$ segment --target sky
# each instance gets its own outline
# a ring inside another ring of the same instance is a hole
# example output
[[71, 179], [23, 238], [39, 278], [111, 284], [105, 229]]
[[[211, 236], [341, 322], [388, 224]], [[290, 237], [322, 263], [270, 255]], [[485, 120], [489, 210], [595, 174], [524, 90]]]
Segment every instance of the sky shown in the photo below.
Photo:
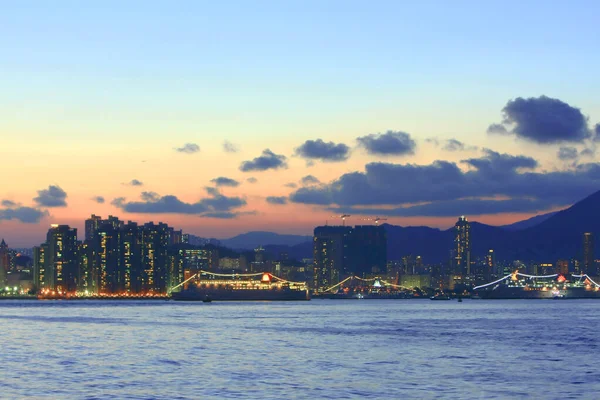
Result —
[[123, 220], [164, 222], [199, 236], [222, 238], [253, 230], [310, 235], [316, 225], [339, 223], [339, 214], [350, 214], [347, 224], [370, 224], [377, 216], [397, 225], [451, 226], [459, 215], [498, 226], [564, 207], [600, 189], [600, 145], [599, 48], [597, 29], [598, 2], [442, 1], [245, 1], [204, 2], [200, 1], [3, 1], [0, 17], [0, 115], [2, 182], [0, 186], [0, 234], [13, 247], [39, 245], [51, 223], [69, 224], [80, 229], [90, 214], [119, 216]]

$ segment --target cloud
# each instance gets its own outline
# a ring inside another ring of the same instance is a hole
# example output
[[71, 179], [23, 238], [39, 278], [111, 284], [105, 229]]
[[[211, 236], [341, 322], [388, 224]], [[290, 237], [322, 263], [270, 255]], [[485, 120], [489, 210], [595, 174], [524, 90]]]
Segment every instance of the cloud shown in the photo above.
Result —
[[175, 148], [175, 151], [180, 152], [178, 153], [192, 154], [196, 153], [200, 151], [200, 147], [197, 144], [193, 143], [187, 143], [183, 146], [178, 148]]
[[388, 131], [384, 133], [371, 134], [357, 138], [359, 145], [365, 148], [368, 153], [378, 155], [411, 155], [415, 153], [416, 144], [409, 134], [401, 131]]
[[514, 126], [509, 133], [513, 134], [517, 137], [540, 144], [550, 144], [568, 142], [582, 142], [591, 136], [586, 117], [582, 113], [580, 109], [571, 106], [563, 101], [545, 96], [534, 98], [518, 98], [509, 101], [503, 109], [504, 120], [502, 124]]
[[445, 141], [445, 146], [444, 144], [443, 150], [452, 152], [461, 151], [473, 151], [479, 149], [475, 146], [470, 146], [466, 145], [462, 142], [455, 139], [449, 139]]
[[239, 186], [239, 182], [233, 179], [225, 177], [218, 177], [211, 180], [217, 187], [226, 186], [231, 187], [235, 187]]
[[19, 206], [19, 207], [0, 209], [0, 220], [15, 220], [24, 223], [32, 223], [30, 224], [38, 223], [45, 217], [49, 216], [48, 211], [30, 207]]
[[600, 142], [600, 123], [599, 123], [595, 125], [594, 130], [595, 134], [594, 139], [595, 142]]
[[306, 175], [308, 176], [304, 176], [301, 180], [301, 184], [305, 186], [319, 184], [321, 183], [319, 179], [312, 175]]
[[283, 185], [286, 187], [291, 188], [296, 188], [298, 185], [297, 184], [293, 182], [290, 182]]
[[227, 153], [235, 153], [239, 151], [239, 147], [236, 145], [226, 140], [223, 143], [223, 151]]
[[579, 155], [578, 150], [574, 147], [565, 146], [561, 146], [559, 150], [558, 151], [557, 155], [560, 160], [566, 161], [570, 161], [575, 160], [577, 159]]
[[257, 183], [258, 181], [258, 179], [254, 177], [250, 177], [246, 179], [246, 181], [252, 184]]
[[160, 195], [158, 193], [150, 191], [143, 191], [140, 196], [143, 201], [149, 201], [147, 202], [157, 201], [160, 199]]
[[111, 205], [116, 206], [114, 207], [122, 208], [126, 201], [126, 198], [124, 197], [117, 197], [111, 201]]
[[[522, 198], [502, 200], [498, 200], [478, 199], [462, 199], [418, 205], [388, 209], [383, 212], [388, 216], [411, 217], [419, 217], [423, 216], [434, 217], [453, 217], [467, 213], [471, 216], [521, 212], [529, 212], [530, 213], [544, 211], [554, 205], [543, 200]], [[378, 208], [332, 208], [331, 211], [338, 213], [347, 213], [367, 215], [373, 215], [382, 214], [382, 209]]]
[[143, 182], [142, 182], [137, 179], [134, 179], [127, 183], [124, 183], [124, 185], [131, 186], [143, 186]]
[[105, 203], [105, 198], [102, 196], [96, 196], [92, 198], [92, 200], [99, 204], [101, 204]]
[[274, 169], [287, 168], [287, 158], [283, 155], [278, 155], [274, 153], [269, 149], [265, 149], [261, 156], [257, 157], [250, 161], [245, 161], [240, 165], [239, 169], [244, 172], [257, 171], [264, 171], [270, 169]]
[[17, 206], [17, 203], [13, 201], [5, 199], [6, 200], [2, 200], [1, 205], [4, 207], [13, 207]]
[[585, 157], [594, 157], [596, 153], [596, 152], [595, 148], [586, 148], [580, 152], [580, 156]]
[[33, 199], [39, 206], [46, 207], [66, 207], [67, 205], [66, 201], [67, 193], [63, 189], [56, 185], [50, 185], [47, 189], [37, 190], [38, 196]]
[[500, 124], [495, 123], [490, 125], [487, 129], [487, 133], [492, 134], [509, 134], [509, 133], [505, 126], [501, 124]]
[[[420, 215], [437, 216], [444, 212], [449, 213], [453, 204], [463, 204], [462, 213], [473, 213], [476, 205], [490, 214], [495, 204], [497, 212], [519, 211], [519, 205], [526, 211], [534, 209], [543, 210], [558, 206], [568, 205], [597, 191], [600, 186], [600, 164], [582, 164], [569, 171], [535, 172], [538, 162], [531, 157], [503, 154], [485, 148], [483, 157], [462, 160], [463, 164], [469, 167], [466, 171], [455, 163], [446, 161], [437, 161], [427, 165], [382, 163], [378, 162], [366, 164], [364, 172], [353, 172], [344, 174], [332, 182], [318, 187], [301, 187], [290, 195], [291, 202], [320, 205], [333, 205], [358, 214], [374, 214], [372, 207], [369, 211], [368, 206], [377, 207], [377, 215]], [[398, 208], [389, 211], [390, 205]]]
[[326, 162], [338, 162], [348, 160], [350, 149], [346, 144], [341, 143], [337, 144], [333, 142], [325, 142], [321, 139], [315, 140], [307, 140], [302, 145], [295, 149], [295, 154], [303, 158], [319, 160]]
[[439, 140], [437, 138], [433, 137], [432, 138], [428, 138], [424, 140], [426, 141], [424, 142], [432, 144], [434, 147], [438, 147], [439, 145]]
[[194, 203], [189, 203], [182, 201], [173, 195], [169, 195], [161, 196], [153, 192], [143, 192], [141, 196], [142, 201], [127, 202], [124, 198], [118, 198], [113, 200], [112, 204], [130, 213], [161, 214], [194, 214], [202, 216], [214, 216], [218, 214], [229, 213], [235, 209], [246, 205], [246, 201], [242, 198], [238, 197], [230, 197], [220, 194], [216, 188], [205, 188], [208, 196]]
[[278, 205], [283, 205], [287, 204], [287, 197], [283, 196], [268, 196], [266, 199], [266, 200], [269, 204]]

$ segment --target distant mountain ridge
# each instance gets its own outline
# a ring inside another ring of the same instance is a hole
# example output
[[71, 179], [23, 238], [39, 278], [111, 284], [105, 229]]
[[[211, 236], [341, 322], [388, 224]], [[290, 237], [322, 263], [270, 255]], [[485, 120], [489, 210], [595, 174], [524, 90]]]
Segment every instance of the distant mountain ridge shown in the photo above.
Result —
[[[548, 262], [582, 256], [582, 236], [584, 232], [592, 232], [596, 238], [600, 238], [600, 190], [570, 207], [560, 211], [543, 214], [505, 226], [493, 226], [471, 221], [472, 260], [485, 256], [489, 249], [494, 249], [499, 260], [514, 260]], [[388, 260], [398, 260], [407, 255], [421, 255], [426, 263], [443, 263], [449, 261], [453, 247], [453, 228], [445, 230], [423, 226], [415, 227], [406, 227], [384, 224], [388, 239]], [[250, 250], [262, 245], [267, 252], [276, 257], [281, 253], [287, 253], [289, 257], [297, 259], [312, 258], [312, 236], [294, 235], [282, 235], [271, 232], [248, 232], [220, 242], [228, 248]]]
[[508, 230], [515, 231], [529, 228], [539, 224], [558, 213], [556, 212], [544, 213], [546, 214], [537, 215], [528, 219], [520, 221], [507, 225], [499, 226], [502, 228]]
[[260, 231], [253, 231], [238, 235], [228, 239], [224, 239], [220, 240], [222, 245], [233, 249], [244, 250], [252, 250], [260, 246], [274, 245], [283, 246], [293, 246], [310, 241], [312, 243], [312, 236], [280, 234], [272, 232]]

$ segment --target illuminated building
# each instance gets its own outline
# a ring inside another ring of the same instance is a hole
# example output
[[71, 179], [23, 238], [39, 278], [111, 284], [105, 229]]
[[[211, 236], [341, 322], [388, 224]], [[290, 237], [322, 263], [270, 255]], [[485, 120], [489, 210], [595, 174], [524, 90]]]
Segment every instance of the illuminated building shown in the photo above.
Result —
[[120, 263], [123, 270], [122, 274], [123, 284], [123, 291], [130, 293], [140, 293], [143, 289], [143, 270], [141, 262], [141, 235], [139, 227], [136, 223], [130, 221], [122, 226], [120, 238]]
[[568, 274], [569, 272], [569, 261], [567, 260], [558, 260], [556, 264], [556, 272], [554, 273], [563, 274]]
[[52, 225], [47, 234], [47, 252], [44, 256], [45, 267], [44, 278], [44, 286], [52, 290], [72, 292], [77, 290], [79, 275], [79, 267], [77, 233], [77, 229], [71, 228], [67, 225]]
[[583, 273], [594, 276], [598, 274], [594, 260], [594, 239], [593, 234], [588, 232], [583, 234], [583, 250], [582, 269]]
[[485, 260], [487, 275], [488, 279], [491, 275], [494, 275], [499, 276], [500, 274], [498, 270], [497, 271], [496, 257], [495, 253], [493, 249], [489, 249]]
[[169, 268], [168, 255], [167, 253], [168, 247], [171, 243], [171, 234], [174, 230], [166, 224], [162, 223], [156, 224], [150, 222], [143, 225], [141, 235], [141, 266], [143, 270], [142, 275], [142, 286], [144, 291], [149, 291], [157, 293], [164, 293], [167, 291], [169, 278], [168, 274]]
[[35, 246], [33, 249], [33, 265], [34, 285], [38, 290], [46, 288], [45, 263], [45, 256], [47, 253], [47, 245], [45, 243], [39, 246]]
[[86, 241], [79, 244], [79, 260], [80, 278], [78, 288], [80, 292], [97, 293], [98, 291], [98, 281], [97, 270], [94, 266], [94, 261], [96, 258], [96, 251], [91, 241]]
[[321, 226], [314, 229], [313, 246], [314, 265], [313, 284], [313, 288], [317, 290], [325, 289], [340, 282], [340, 273], [344, 270], [345, 264], [345, 246], [347, 246], [347, 238], [351, 231], [351, 227], [339, 226]]
[[325, 289], [339, 282], [341, 277], [354, 276], [365, 277], [375, 274], [386, 274], [387, 266], [387, 240], [384, 226], [374, 226], [370, 225], [353, 227], [339, 226], [323, 226], [315, 228], [313, 240], [314, 271], [313, 278], [313, 289]]
[[465, 216], [461, 216], [455, 225], [454, 230], [454, 265], [455, 273], [465, 276], [469, 276], [471, 273], [471, 249], [470, 228], [470, 224]]
[[7, 280], [7, 274], [9, 270], [10, 266], [10, 255], [9, 248], [3, 238], [0, 243], [0, 286], [5, 287]]

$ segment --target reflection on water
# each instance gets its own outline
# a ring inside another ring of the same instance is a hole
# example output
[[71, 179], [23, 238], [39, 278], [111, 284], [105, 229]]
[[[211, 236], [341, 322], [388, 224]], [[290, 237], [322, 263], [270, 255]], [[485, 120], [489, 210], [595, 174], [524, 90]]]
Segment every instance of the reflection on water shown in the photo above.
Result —
[[595, 398], [600, 388], [600, 374], [597, 369], [600, 301], [495, 301], [433, 302], [425, 300], [376, 300], [354, 301], [315, 300], [309, 302], [277, 303], [262, 302], [202, 304], [166, 302], [0, 301], [0, 378], [0, 398], [129, 398], [133, 399], [264, 398], [280, 399], [291, 398], [482, 398]]

